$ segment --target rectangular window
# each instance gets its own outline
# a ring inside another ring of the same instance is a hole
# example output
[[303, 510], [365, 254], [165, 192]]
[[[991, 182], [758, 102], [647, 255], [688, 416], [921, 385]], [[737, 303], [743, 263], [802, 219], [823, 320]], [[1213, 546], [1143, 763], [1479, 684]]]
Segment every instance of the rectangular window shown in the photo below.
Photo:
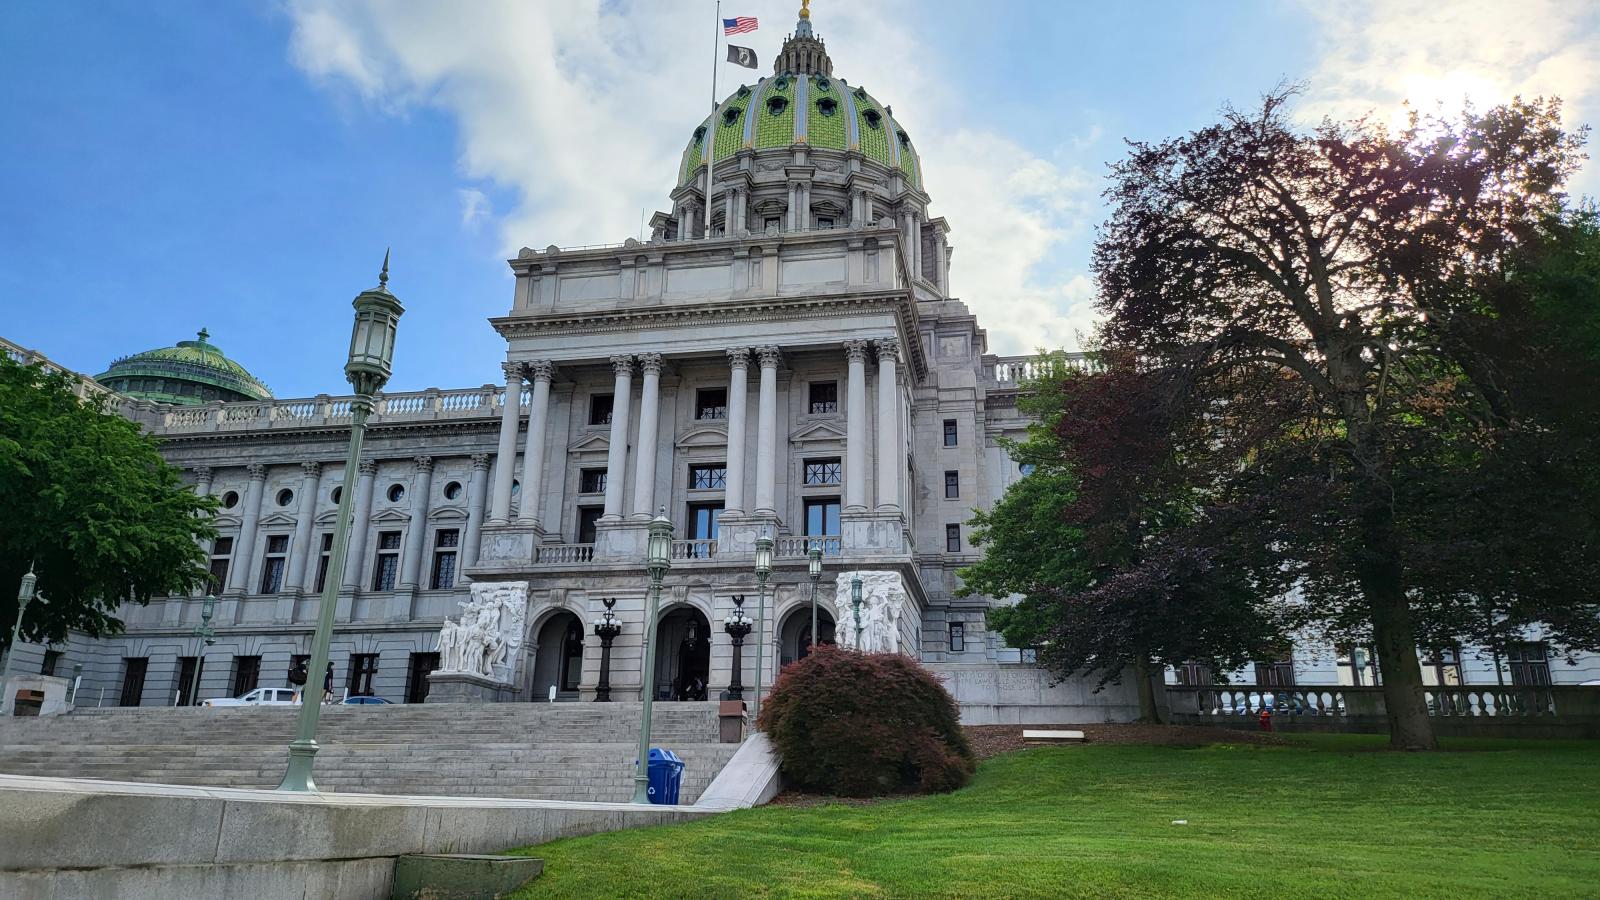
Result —
[[699, 420], [724, 420], [727, 416], [728, 397], [726, 388], [707, 388], [696, 391], [696, 413], [695, 418]]
[[960, 495], [959, 475], [959, 471], [953, 470], [949, 470], [944, 473], [945, 494], [945, 499], [958, 499]]
[[1382, 684], [1378, 674], [1376, 653], [1371, 647], [1347, 644], [1336, 647], [1336, 664], [1338, 668], [1338, 677], [1340, 685], [1361, 686], [1376, 686]]
[[840, 532], [840, 502], [838, 498], [828, 498], [826, 499], [809, 499], [804, 502], [805, 517], [805, 536], [838, 536]]
[[1513, 686], [1548, 686], [1552, 684], [1549, 662], [1548, 645], [1543, 642], [1511, 643], [1506, 652]]
[[203, 678], [203, 657], [183, 656], [179, 658], [179, 667], [175, 690], [181, 696], [180, 704], [186, 706], [193, 706], [198, 705], [197, 697], [191, 694], [191, 688], [195, 683], [197, 664], [200, 671], [199, 677]]
[[607, 479], [607, 468], [587, 468], [580, 470], [580, 493], [591, 494], [603, 493], [606, 489]]
[[964, 651], [964, 623], [958, 622], [951, 622], [949, 625], [949, 650], [952, 652], [960, 652]]
[[1291, 687], [1295, 685], [1295, 677], [1292, 653], [1274, 660], [1255, 662], [1254, 667], [1257, 685], [1272, 687]]
[[236, 656], [233, 661], [232, 696], [239, 697], [259, 686], [259, 682], [261, 663], [261, 656]]
[[961, 533], [959, 524], [947, 524], [945, 529], [946, 533], [946, 552], [957, 553], [961, 552]]
[[282, 589], [286, 564], [286, 555], [288, 551], [288, 535], [272, 535], [267, 537], [266, 554], [264, 559], [259, 593], [268, 594], [277, 593]]
[[839, 458], [805, 460], [803, 466], [803, 485], [839, 485], [842, 480], [842, 468]]
[[455, 581], [459, 536], [459, 531], [454, 529], [441, 529], [436, 533], [435, 548], [430, 584], [431, 589], [437, 590], [453, 588]]
[[727, 472], [725, 464], [709, 464], [705, 465], [690, 465], [689, 470], [689, 488], [695, 490], [722, 489], [726, 488], [726, 480]]
[[603, 507], [595, 506], [578, 508], [577, 544], [593, 544], [596, 540], [596, 524], [603, 514]]
[[315, 584], [315, 590], [319, 594], [325, 589], [328, 570], [330, 563], [333, 538], [333, 533], [324, 533], [321, 537], [319, 560]]
[[400, 551], [401, 533], [397, 531], [388, 531], [379, 533], [378, 551], [375, 564], [372, 590], [385, 591], [393, 590], [397, 576]]
[[1205, 686], [1213, 683], [1213, 675], [1209, 665], [1189, 658], [1175, 668], [1177, 678], [1179, 685], [1200, 686]]
[[142, 696], [148, 667], [148, 658], [144, 657], [124, 659], [124, 674], [119, 701], [119, 705], [125, 707], [135, 707], [141, 705]]
[[1461, 686], [1464, 682], [1458, 649], [1454, 648], [1447, 648], [1427, 652], [1422, 661], [1424, 685], [1450, 687]]
[[378, 668], [379, 654], [351, 654], [349, 658], [349, 669], [347, 677], [347, 685], [350, 696], [370, 696], [374, 694], [373, 684]]
[[688, 509], [688, 532], [690, 539], [700, 541], [717, 539], [719, 519], [723, 508], [721, 503], [715, 504], [689, 504]]
[[954, 447], [958, 445], [958, 429], [957, 420], [953, 419], [943, 420], [943, 445], [946, 447]]
[[210, 570], [211, 592], [216, 593], [225, 590], [233, 547], [234, 537], [219, 537], [215, 540], [210, 561]]
[[63, 655], [62, 651], [47, 649], [44, 653], [40, 674], [47, 677], [54, 677], [60, 661]]
[[614, 403], [614, 396], [610, 394], [596, 394], [590, 396], [588, 425], [605, 425], [611, 422]]
[[429, 688], [427, 675], [439, 667], [439, 653], [410, 653], [405, 703], [422, 703], [426, 700]]
[[824, 414], [831, 414], [837, 412], [837, 382], [813, 382], [809, 384], [808, 389], [809, 404], [808, 408], [809, 414], [815, 415]]

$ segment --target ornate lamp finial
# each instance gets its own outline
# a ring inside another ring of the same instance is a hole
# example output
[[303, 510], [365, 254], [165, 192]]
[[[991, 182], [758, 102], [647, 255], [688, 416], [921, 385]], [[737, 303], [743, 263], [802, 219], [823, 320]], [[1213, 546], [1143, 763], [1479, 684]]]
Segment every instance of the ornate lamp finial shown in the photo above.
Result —
[[206, 342], [209, 336], [208, 330], [203, 326], [197, 333], [198, 340], [202, 342]]
[[801, 0], [801, 8], [799, 12], [799, 17], [802, 19], [809, 19], [810, 16], [809, 5], [810, 0]]
[[390, 252], [390, 248], [386, 247], [385, 255], [379, 277], [379, 284], [380, 288], [386, 287], [388, 276], [388, 269]]

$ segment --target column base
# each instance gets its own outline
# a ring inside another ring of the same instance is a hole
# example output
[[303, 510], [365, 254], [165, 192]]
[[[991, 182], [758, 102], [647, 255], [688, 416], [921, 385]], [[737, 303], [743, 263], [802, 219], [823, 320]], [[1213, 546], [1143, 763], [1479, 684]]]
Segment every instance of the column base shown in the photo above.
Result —
[[841, 546], [844, 554], [907, 555], [912, 551], [906, 536], [906, 521], [897, 509], [880, 508], [874, 511], [845, 510], [841, 514]]
[[520, 690], [508, 684], [483, 676], [465, 672], [434, 672], [428, 675], [429, 691], [425, 703], [470, 703], [511, 702], [520, 699]]
[[616, 519], [608, 522], [603, 518], [596, 523], [594, 555], [596, 559], [619, 559], [642, 560], [647, 549], [648, 527], [649, 520], [635, 521]]

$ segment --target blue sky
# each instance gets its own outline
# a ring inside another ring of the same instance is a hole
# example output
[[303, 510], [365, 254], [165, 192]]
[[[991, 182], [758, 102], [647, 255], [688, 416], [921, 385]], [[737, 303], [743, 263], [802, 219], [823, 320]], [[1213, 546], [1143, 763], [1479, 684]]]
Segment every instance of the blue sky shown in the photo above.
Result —
[[[0, 14], [0, 335], [92, 374], [119, 356], [189, 338], [199, 327], [284, 397], [340, 392], [351, 296], [372, 284], [385, 246], [394, 247], [392, 288], [406, 301], [392, 390], [463, 386], [496, 380], [504, 346], [484, 320], [509, 308], [512, 286], [503, 260], [518, 247], [607, 242], [634, 234], [641, 209], [663, 209], [679, 152], [709, 102], [713, 2], [665, 0], [445, 4], [372, 0], [213, 3], [200, 0], [102, 0], [93, 4], [11, 0]], [[998, 353], [1069, 344], [1093, 322], [1087, 260], [1106, 164], [1122, 152], [1122, 138], [1157, 139], [1211, 122], [1223, 102], [1246, 104], [1283, 78], [1309, 80], [1301, 115], [1394, 114], [1402, 101], [1493, 104], [1519, 91], [1565, 95], [1571, 121], [1593, 121], [1600, 74], [1600, 14], [1588, 4], [1463, 2], [991, 3], [814, 0], [814, 22], [841, 76], [891, 103], [922, 149], [934, 211], [950, 219], [955, 292], [977, 311]], [[768, 62], [794, 21], [795, 1], [726, 2], [723, 13], [759, 16], [761, 30], [741, 38]], [[720, 94], [756, 73], [722, 65]], [[1597, 193], [1592, 166], [1574, 187]]]

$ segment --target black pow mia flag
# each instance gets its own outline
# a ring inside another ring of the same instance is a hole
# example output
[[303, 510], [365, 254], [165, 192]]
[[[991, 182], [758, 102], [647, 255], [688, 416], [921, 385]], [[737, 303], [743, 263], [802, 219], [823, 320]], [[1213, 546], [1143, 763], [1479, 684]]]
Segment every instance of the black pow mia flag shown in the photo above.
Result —
[[747, 68], [754, 69], [758, 68], [757, 56], [754, 50], [746, 47], [728, 44], [727, 49], [727, 61]]

